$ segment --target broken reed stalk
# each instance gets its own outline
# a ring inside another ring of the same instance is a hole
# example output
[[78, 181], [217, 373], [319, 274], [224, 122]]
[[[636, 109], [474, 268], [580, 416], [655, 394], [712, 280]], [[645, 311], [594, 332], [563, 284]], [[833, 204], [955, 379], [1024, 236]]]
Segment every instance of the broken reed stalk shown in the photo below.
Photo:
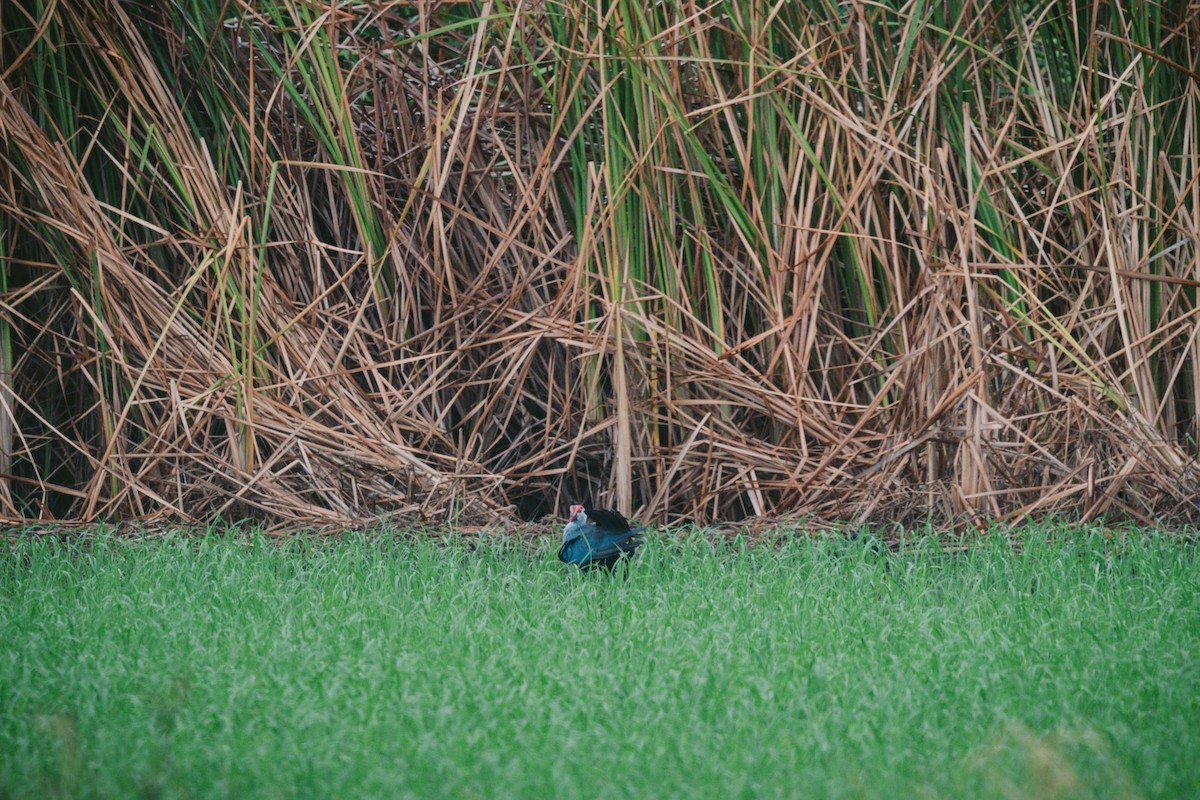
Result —
[[799, 512], [844, 518], [1011, 517], [1060, 512], [1152, 518], [1194, 518], [1200, 361], [1200, 11], [1169, 4], [873, 3], [538, 3], [516, 7], [497, 2], [375, 7], [203, 2], [164, 8], [88, 0], [69, 4], [6, 4], [0, 16], [0, 319], [4, 457], [0, 511], [7, 519], [256, 516], [273, 522], [350, 520], [393, 510], [459, 521], [554, 512], [581, 498], [663, 521]]

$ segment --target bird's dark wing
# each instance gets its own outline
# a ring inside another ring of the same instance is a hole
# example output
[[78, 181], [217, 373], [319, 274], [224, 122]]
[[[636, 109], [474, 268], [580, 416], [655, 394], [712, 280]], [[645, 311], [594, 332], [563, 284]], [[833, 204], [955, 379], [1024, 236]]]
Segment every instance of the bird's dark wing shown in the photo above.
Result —
[[591, 557], [593, 561], [606, 561], [628, 555], [632, 555], [642, 543], [642, 528], [619, 532], [605, 532], [602, 536], [592, 537], [592, 550]]
[[629, 532], [631, 527], [629, 522], [619, 511], [608, 509], [598, 509], [586, 508], [585, 510], [588, 520], [608, 532]]
[[600, 567], [612, 568], [621, 558], [632, 555], [641, 543], [641, 534], [643, 529], [639, 528], [625, 532], [613, 533], [596, 532], [562, 543], [558, 553], [559, 559], [584, 569]]

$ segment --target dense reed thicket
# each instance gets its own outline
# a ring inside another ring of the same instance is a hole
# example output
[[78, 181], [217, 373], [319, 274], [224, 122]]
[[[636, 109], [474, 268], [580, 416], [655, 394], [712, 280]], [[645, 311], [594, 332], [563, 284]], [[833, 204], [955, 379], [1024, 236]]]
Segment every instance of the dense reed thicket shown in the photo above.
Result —
[[1200, 7], [1182, 2], [988, 2], [984, 0], [644, 2], [425, 3], [78, 0], [17, 0], [0, 11], [0, 501], [5, 517], [107, 518], [156, 514], [338, 520], [397, 510], [458, 519], [560, 510], [568, 497], [589, 497], [656, 520], [721, 518], [801, 510], [830, 515], [1010, 517], [1049, 511], [1182, 518], [1196, 515], [1200, 346]]

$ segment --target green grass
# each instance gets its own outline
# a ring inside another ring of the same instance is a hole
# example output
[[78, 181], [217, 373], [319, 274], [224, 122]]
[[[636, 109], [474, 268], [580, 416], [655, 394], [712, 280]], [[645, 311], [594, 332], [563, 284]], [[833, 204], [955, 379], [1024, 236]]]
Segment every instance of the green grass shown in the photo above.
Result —
[[797, 540], [775, 549], [714, 548], [699, 539], [655, 539], [625, 578], [576, 574], [554, 561], [550, 542], [534, 553], [503, 542], [449, 545], [407, 541], [294, 542], [281, 549], [231, 536], [132, 543], [100, 537], [74, 546], [28, 537], [0, 558], [0, 796], [329, 797], [1193, 797], [1200, 796], [1200, 562], [1195, 547], [1153, 535], [1116, 541], [1078, 531], [1041, 529], [1018, 552], [997, 538], [950, 556], [925, 541], [884, 556], [863, 542]]

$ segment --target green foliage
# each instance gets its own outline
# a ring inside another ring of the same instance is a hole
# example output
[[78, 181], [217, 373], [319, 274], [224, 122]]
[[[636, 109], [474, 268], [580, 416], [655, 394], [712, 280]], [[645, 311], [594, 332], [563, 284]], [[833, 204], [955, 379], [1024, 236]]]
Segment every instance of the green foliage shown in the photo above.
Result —
[[441, 545], [382, 532], [339, 543], [214, 535], [133, 543], [112, 537], [63, 543], [33, 536], [18, 540], [0, 563], [0, 796], [616, 797], [679, 796], [1179, 798], [1200, 792], [1200, 560], [1194, 545], [1135, 532], [1117, 536], [1064, 526], [1026, 530], [1018, 540], [987, 538], [948, 551], [932, 539], [915, 539], [891, 554], [874, 539], [786, 537], [777, 549], [656, 535], [624, 575], [581, 575], [555, 562], [550, 541], [533, 550], [486, 536]]

